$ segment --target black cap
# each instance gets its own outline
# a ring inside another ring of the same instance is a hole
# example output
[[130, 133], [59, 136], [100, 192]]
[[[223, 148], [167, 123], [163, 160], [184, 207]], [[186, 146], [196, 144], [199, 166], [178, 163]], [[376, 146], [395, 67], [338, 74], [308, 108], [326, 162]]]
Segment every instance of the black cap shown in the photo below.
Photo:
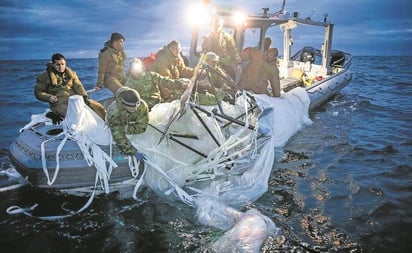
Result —
[[113, 41], [111, 42], [116, 41], [121, 39], [125, 40], [125, 37], [120, 33], [114, 32], [116, 33], [112, 33], [111, 35], [111, 39], [109, 40]]
[[122, 103], [126, 106], [132, 107], [136, 107], [140, 105], [140, 97], [137, 91], [133, 89], [130, 89], [123, 92], [122, 92], [121, 96], [122, 100], [121, 98]]

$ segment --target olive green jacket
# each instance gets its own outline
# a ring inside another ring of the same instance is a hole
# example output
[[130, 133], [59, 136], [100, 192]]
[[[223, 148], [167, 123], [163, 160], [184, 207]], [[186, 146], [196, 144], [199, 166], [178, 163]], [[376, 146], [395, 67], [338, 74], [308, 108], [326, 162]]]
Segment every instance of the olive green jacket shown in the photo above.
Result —
[[120, 83], [124, 83], [125, 79], [124, 69], [125, 63], [126, 57], [127, 59], [126, 53], [122, 50], [117, 50], [109, 46], [103, 48], [99, 54], [99, 58], [98, 75], [96, 86], [101, 88], [105, 86], [105, 81], [111, 77], [116, 78]]
[[157, 52], [155, 61], [153, 63], [150, 68], [150, 70], [158, 73], [163, 76], [168, 77], [172, 79], [187, 78], [192, 78], [194, 71], [194, 69], [186, 66], [181, 56], [179, 54], [177, 57], [173, 56], [170, 50], [167, 46], [165, 46]]
[[236, 65], [241, 63], [241, 59], [235, 42], [232, 36], [223, 30], [216, 34], [209, 34], [204, 40], [202, 44], [202, 48], [203, 52], [213, 52], [219, 56], [221, 65]]
[[[34, 89], [34, 93], [35, 97], [41, 101], [48, 102], [51, 110], [57, 112], [63, 116], [66, 114], [69, 97], [72, 95], [76, 95], [87, 96], [87, 93], [83, 85], [79, 79], [76, 73], [67, 67], [63, 73], [56, 72], [53, 67], [49, 65], [46, 71], [38, 76], [37, 76], [35, 85]], [[58, 101], [55, 103], [50, 103], [49, 100], [51, 95], [57, 96]]]
[[126, 154], [130, 155], [134, 155], [137, 150], [131, 143], [125, 134], [138, 134], [142, 133], [146, 130], [149, 120], [149, 116], [147, 103], [141, 99], [140, 104], [135, 112], [128, 112], [125, 108], [121, 102], [120, 94], [130, 88], [128, 87], [121, 87], [117, 92], [116, 96], [116, 100], [111, 103], [108, 107], [106, 117], [106, 121], [110, 128], [112, 133], [113, 138], [120, 149]]

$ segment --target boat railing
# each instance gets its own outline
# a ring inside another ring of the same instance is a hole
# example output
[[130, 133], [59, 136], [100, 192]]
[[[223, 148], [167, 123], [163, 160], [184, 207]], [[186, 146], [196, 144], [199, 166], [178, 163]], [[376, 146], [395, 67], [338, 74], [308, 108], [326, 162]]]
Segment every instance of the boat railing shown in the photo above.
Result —
[[86, 91], [88, 95], [89, 94], [92, 93], [98, 90], [95, 88], [91, 89]]
[[347, 69], [351, 66], [352, 60], [352, 55], [349, 53], [345, 52], [345, 62], [343, 66], [342, 67], [346, 69]]

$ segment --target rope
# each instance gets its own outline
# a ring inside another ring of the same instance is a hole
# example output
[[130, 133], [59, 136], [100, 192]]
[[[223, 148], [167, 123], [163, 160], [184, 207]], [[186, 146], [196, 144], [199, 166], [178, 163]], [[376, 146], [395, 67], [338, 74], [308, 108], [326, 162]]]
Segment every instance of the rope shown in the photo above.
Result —
[[81, 208], [76, 211], [71, 211], [67, 214], [63, 215], [41, 216], [32, 215], [32, 213], [31, 213], [38, 205], [37, 203], [30, 207], [26, 208], [22, 208], [16, 205], [8, 207], [6, 210], [7, 213], [11, 215], [14, 214], [24, 214], [27, 216], [35, 218], [42, 220], [49, 220], [47, 221], [62, 219], [66, 218], [71, 217], [82, 212], [88, 208], [91, 204], [93, 201], [95, 195], [97, 183], [98, 181], [98, 175], [96, 172], [95, 183], [94, 188], [92, 193], [88, 200]]
[[[43, 171], [47, 179], [47, 181], [48, 185], [52, 185], [55, 181], [57, 178], [58, 173], [60, 168], [59, 163], [59, 155], [61, 148], [59, 149], [60, 145], [59, 146], [56, 152], [56, 166], [54, 174], [52, 180], [50, 180], [50, 179], [47, 166], [45, 150], [45, 145], [47, 142], [56, 140], [57, 138], [58, 137], [66, 133], [64, 132], [62, 132], [56, 136], [46, 140], [41, 143], [41, 158]], [[68, 135], [66, 135], [60, 144], [64, 144], [66, 141], [68, 137]]]
[[134, 156], [129, 156], [128, 159], [128, 163], [130, 171], [133, 177], [135, 178], [139, 175], [139, 171], [140, 161], [137, 161], [136, 157]]
[[[173, 179], [168, 176], [166, 172], [153, 162], [146, 158], [145, 161], [145, 163], [154, 169], [166, 179], [169, 184], [173, 187], [172, 190], [176, 191], [177, 194], [180, 199], [186, 204], [192, 207], [194, 207], [194, 199], [187, 193], [177, 184], [173, 181]], [[165, 192], [166, 195], [170, 194], [170, 192]]]

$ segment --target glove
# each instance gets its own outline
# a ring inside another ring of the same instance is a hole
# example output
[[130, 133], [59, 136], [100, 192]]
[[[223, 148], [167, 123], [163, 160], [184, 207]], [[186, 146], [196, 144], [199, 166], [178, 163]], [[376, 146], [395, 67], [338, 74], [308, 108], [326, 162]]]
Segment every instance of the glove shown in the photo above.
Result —
[[88, 100], [88, 96], [85, 95], [84, 97], [83, 95], [84, 103], [90, 107], [90, 101]]
[[53, 112], [48, 112], [46, 115], [46, 117], [50, 118], [52, 120], [53, 124], [60, 124], [61, 122], [64, 118], [64, 117], [60, 115]]
[[146, 159], [145, 155], [144, 154], [137, 151], [135, 154], [135, 156], [138, 161], [142, 161]]
[[93, 107], [92, 107], [88, 98], [88, 96], [83, 96], [84, 102], [86, 105], [94, 111], [95, 111]]

